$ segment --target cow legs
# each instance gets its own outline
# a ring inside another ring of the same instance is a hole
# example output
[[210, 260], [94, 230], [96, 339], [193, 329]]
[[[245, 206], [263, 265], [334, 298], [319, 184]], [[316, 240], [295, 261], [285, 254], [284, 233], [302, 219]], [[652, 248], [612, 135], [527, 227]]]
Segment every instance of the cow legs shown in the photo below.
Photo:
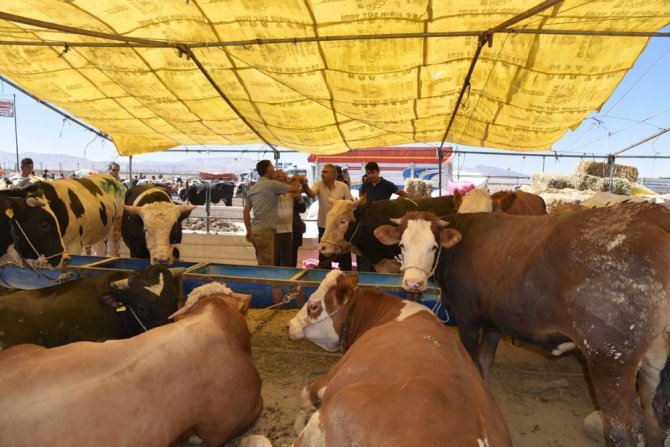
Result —
[[639, 396], [645, 423], [645, 438], [647, 447], [662, 447], [664, 444], [664, 432], [660, 427], [652, 406], [655, 391], [660, 381], [660, 374], [666, 362], [668, 349], [662, 336], [658, 336], [652, 343], [642, 360], [637, 378]]
[[[631, 369], [621, 372], [621, 365], [627, 363], [636, 363], [631, 361], [620, 361], [615, 364], [606, 358], [600, 357], [596, 359], [587, 357], [589, 367], [597, 401], [602, 409], [605, 423], [605, 441], [607, 447], [639, 447], [644, 446], [642, 413], [637, 403], [635, 379], [635, 371]], [[585, 355], [588, 355], [588, 351], [584, 350]]]
[[485, 384], [488, 388], [491, 367], [495, 357], [496, 350], [501, 337], [500, 333], [496, 331], [483, 330], [480, 343], [477, 352], [477, 365], [478, 365]]
[[120, 217], [113, 219], [112, 224], [112, 228], [108, 237], [107, 242], [107, 255], [116, 257], [120, 256], [120, 251], [121, 229], [122, 220]]

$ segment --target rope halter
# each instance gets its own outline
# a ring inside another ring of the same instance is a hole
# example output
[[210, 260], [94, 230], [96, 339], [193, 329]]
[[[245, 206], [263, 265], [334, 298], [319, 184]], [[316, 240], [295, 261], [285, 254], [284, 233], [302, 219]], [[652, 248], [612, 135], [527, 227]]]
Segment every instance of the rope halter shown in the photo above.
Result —
[[27, 260], [20, 251], [18, 246], [19, 238], [14, 229], [15, 225], [19, 229], [24, 238], [27, 242], [34, 253], [37, 257], [36, 262], [41, 265], [46, 265], [49, 259], [61, 256], [66, 253], [66, 250], [59, 252], [48, 257], [38, 251], [18, 221], [13, 217], [11, 217], [10, 220], [14, 225], [10, 226], [11, 230], [14, 247], [15, 247], [17, 252], [23, 261], [28, 265]]
[[440, 244], [437, 253], [434, 259], [432, 267], [430, 271], [428, 271], [418, 266], [410, 265], [406, 266], [404, 261], [404, 257], [402, 253], [397, 255], [394, 259], [401, 264], [400, 271], [403, 272], [410, 269], [414, 269], [419, 271], [427, 275], [427, 278], [431, 278], [434, 274], [438, 265], [442, 248]]

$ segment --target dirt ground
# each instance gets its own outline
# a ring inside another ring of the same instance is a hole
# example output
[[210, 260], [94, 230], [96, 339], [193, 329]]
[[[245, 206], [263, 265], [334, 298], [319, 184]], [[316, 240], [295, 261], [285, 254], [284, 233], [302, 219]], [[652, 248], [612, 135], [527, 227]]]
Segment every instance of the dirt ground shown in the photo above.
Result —
[[[506, 419], [515, 447], [593, 447], [598, 445], [584, 434], [582, 423], [584, 417], [595, 408], [582, 363], [574, 354], [556, 358], [546, 356], [533, 347], [516, 345], [508, 339], [500, 344], [492, 373], [491, 385], [492, 393]], [[325, 372], [340, 358], [340, 354], [327, 352], [306, 341], [295, 342], [288, 339], [285, 327], [296, 311], [291, 309], [278, 311], [251, 309], [247, 318], [252, 337], [254, 359], [262, 377], [265, 408], [257, 423], [244, 435], [262, 434], [270, 438], [274, 447], [289, 447], [296, 436], [293, 427], [296, 415], [300, 408], [300, 393], [303, 387]], [[225, 447], [237, 447], [242, 437], [229, 440]]]

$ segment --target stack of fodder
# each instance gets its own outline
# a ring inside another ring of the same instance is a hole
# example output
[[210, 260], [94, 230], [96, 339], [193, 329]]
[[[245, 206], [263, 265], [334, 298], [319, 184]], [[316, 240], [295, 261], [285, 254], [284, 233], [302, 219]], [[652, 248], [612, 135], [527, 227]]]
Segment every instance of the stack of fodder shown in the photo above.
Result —
[[531, 183], [533, 190], [540, 191], [551, 189], [556, 189], [575, 188], [574, 180], [571, 176], [555, 173], [535, 173], [531, 175]]
[[408, 194], [409, 198], [415, 199], [420, 198], [430, 198], [432, 190], [432, 182], [424, 180], [412, 178], [405, 179], [404, 189]]
[[[610, 171], [608, 163], [585, 160], [581, 160], [575, 169], [576, 174], [582, 173], [603, 178], [610, 178]], [[631, 183], [635, 183], [638, 179], [639, 173], [637, 168], [633, 166], [614, 164], [614, 177], [624, 179]]]

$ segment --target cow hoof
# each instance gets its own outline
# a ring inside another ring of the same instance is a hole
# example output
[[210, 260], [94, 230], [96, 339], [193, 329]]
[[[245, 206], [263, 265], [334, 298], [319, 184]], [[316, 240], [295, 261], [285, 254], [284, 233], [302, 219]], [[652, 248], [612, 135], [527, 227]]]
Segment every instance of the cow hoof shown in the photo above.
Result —
[[598, 445], [605, 446], [604, 433], [604, 419], [602, 411], [594, 411], [585, 418], [583, 423], [585, 432], [590, 438], [598, 442]]
[[294, 424], [294, 429], [296, 434], [300, 434], [306, 425], [308, 417], [307, 411], [303, 410], [301, 410], [297, 413]]
[[243, 438], [238, 447], [272, 447], [271, 443], [267, 437], [260, 435], [250, 435], [250, 436]]

